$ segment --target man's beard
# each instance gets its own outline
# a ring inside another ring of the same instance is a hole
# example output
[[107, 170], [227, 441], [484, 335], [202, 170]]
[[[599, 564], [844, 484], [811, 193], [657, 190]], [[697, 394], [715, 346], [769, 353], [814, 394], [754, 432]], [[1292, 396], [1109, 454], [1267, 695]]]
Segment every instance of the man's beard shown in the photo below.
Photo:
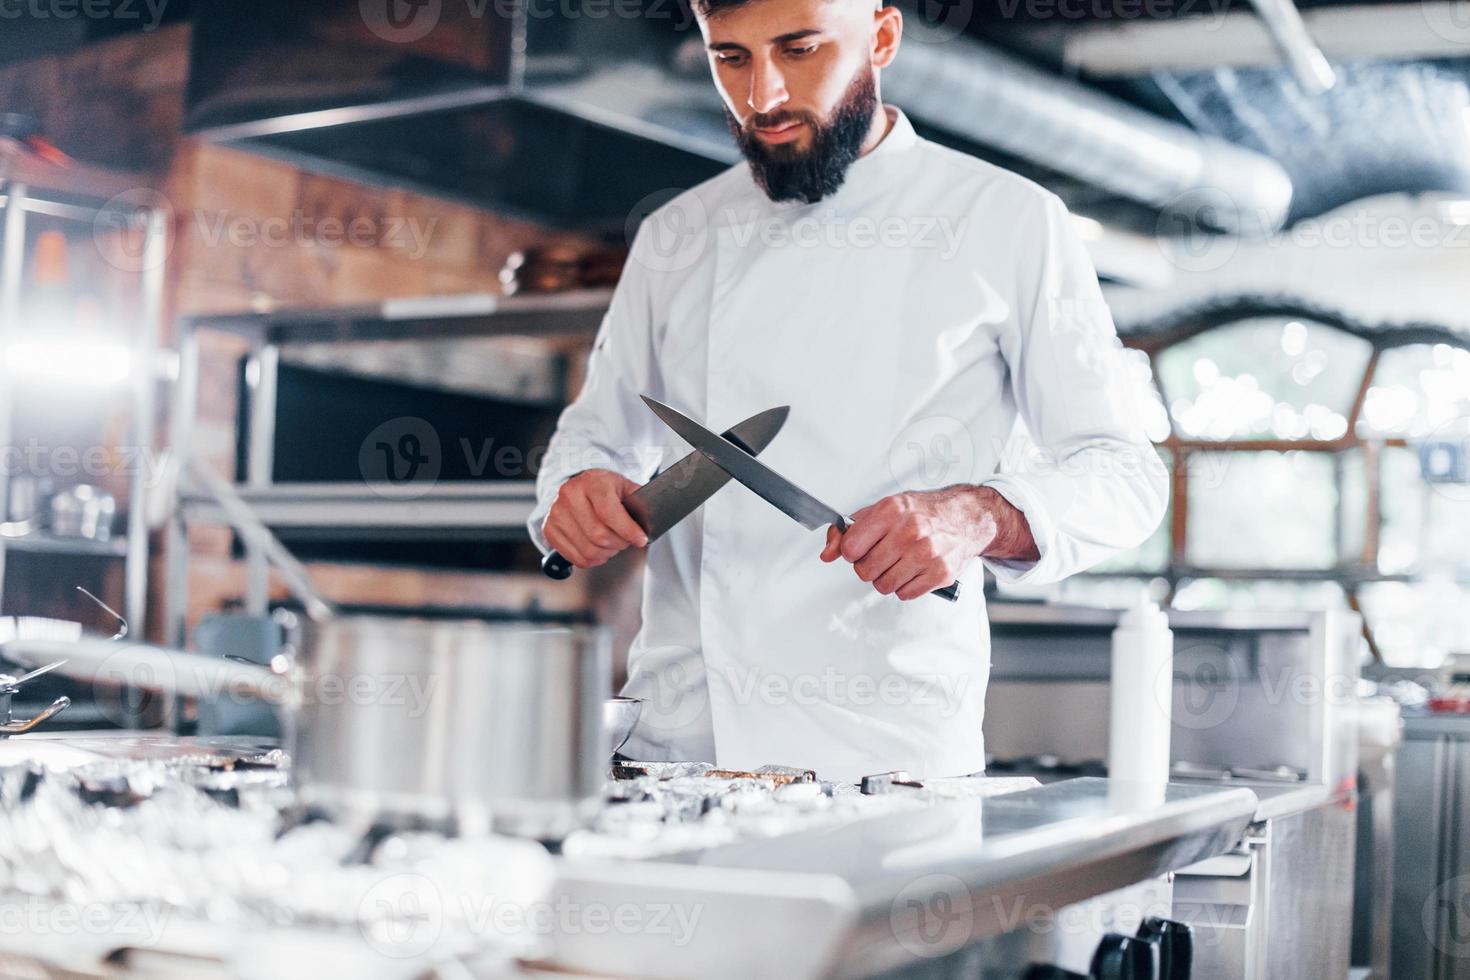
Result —
[[[749, 164], [756, 182], [772, 201], [796, 201], [813, 204], [836, 192], [843, 185], [850, 167], [858, 158], [872, 126], [877, 107], [876, 85], [872, 68], [865, 66], [854, 79], [842, 101], [825, 124], [809, 114], [778, 111], [753, 117], [747, 128], [726, 108], [727, 123]], [[767, 146], [754, 133], [755, 128], [774, 128], [794, 122], [806, 122], [812, 135], [810, 147], [803, 151], [795, 143]]]

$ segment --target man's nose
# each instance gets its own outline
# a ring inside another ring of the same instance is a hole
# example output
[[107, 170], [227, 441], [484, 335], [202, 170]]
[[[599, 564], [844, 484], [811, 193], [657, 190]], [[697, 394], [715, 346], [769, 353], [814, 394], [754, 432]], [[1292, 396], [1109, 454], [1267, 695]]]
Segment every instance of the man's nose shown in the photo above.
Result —
[[774, 65], [769, 63], [761, 64], [757, 62], [751, 74], [751, 85], [747, 101], [750, 108], [757, 114], [769, 113], [789, 100], [789, 94], [785, 88], [784, 77]]

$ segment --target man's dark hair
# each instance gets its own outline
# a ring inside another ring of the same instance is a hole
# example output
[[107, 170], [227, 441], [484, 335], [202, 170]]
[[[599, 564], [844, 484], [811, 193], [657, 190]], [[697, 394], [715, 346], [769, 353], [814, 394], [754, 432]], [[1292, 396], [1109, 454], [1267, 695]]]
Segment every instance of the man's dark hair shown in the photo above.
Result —
[[708, 17], [749, 4], [754, 0], [690, 0], [691, 5], [703, 16]]
[[748, 4], [754, 0], [691, 0], [692, 5], [702, 16], [709, 17]]

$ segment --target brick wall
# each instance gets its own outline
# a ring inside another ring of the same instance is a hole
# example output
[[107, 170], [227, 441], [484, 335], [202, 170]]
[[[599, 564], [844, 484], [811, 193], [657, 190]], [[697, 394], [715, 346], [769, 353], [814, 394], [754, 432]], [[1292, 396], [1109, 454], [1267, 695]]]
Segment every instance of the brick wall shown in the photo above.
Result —
[[[296, 306], [370, 302], [381, 298], [499, 290], [498, 271], [512, 251], [579, 237], [430, 197], [316, 175], [275, 160], [186, 138], [180, 130], [187, 67], [188, 27], [178, 26], [0, 70], [0, 106], [38, 114], [50, 139], [85, 162], [130, 171], [141, 185], [161, 191], [172, 210], [172, 243], [168, 266], [167, 323], [182, 315], [258, 309], [267, 304]], [[637, 568], [633, 560], [604, 573], [556, 585], [536, 576], [471, 575], [326, 565], [311, 568], [321, 588], [334, 599], [378, 604], [522, 605], [534, 595], [548, 609], [596, 606], [619, 610], [627, 634], [628, 586]], [[234, 455], [235, 371], [242, 347], [211, 333], [204, 347], [194, 449], [229, 473]], [[243, 569], [228, 556], [229, 535], [216, 528], [198, 528], [191, 536], [190, 621], [244, 594]], [[314, 226], [326, 217], [348, 223], [360, 217], [385, 233], [353, 244], [317, 235], [271, 234], [284, 228]], [[155, 627], [160, 620], [162, 596], [150, 596]], [[582, 341], [567, 346], [575, 363], [583, 359]], [[401, 229], [409, 221], [417, 235], [407, 239]], [[154, 582], [163, 580], [156, 560]]]

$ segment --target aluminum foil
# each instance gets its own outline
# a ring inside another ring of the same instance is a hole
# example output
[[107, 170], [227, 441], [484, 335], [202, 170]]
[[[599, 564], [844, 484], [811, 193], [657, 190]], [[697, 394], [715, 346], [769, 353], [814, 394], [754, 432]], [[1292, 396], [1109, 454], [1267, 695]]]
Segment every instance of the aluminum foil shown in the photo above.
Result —
[[450, 840], [430, 833], [378, 836], [365, 848], [363, 830], [319, 821], [288, 827], [281, 819], [289, 801], [282, 772], [271, 770], [224, 772], [183, 762], [105, 760], [59, 772], [12, 765], [0, 773], [0, 901], [41, 900], [75, 909], [148, 910], [151, 917], [240, 928], [286, 928], [354, 932], [379, 951], [396, 956], [481, 954], [489, 949], [516, 957], [537, 955], [544, 948], [525, 911], [547, 896], [553, 881], [551, 858], [541, 845], [503, 838]]

